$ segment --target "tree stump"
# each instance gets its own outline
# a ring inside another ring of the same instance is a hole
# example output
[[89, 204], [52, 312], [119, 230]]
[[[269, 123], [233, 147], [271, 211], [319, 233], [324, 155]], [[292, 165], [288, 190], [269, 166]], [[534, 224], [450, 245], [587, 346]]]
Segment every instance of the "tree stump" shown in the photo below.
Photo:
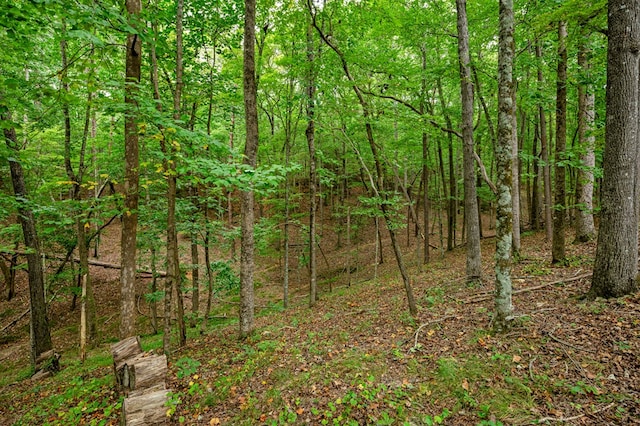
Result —
[[165, 405], [168, 399], [168, 391], [165, 384], [166, 376], [168, 368], [166, 356], [142, 352], [139, 337], [131, 337], [112, 345], [111, 349], [114, 360], [113, 368], [116, 381], [119, 389], [126, 397], [123, 402], [121, 424], [126, 426], [137, 425], [153, 425], [166, 424], [167, 420], [166, 413], [167, 409]]

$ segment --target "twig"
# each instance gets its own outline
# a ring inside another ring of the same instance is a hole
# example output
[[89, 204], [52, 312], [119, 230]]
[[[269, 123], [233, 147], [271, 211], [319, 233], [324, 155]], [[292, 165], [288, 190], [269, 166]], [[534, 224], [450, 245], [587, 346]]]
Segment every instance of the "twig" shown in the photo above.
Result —
[[596, 351], [580, 347], [574, 345], [564, 341], [556, 337], [551, 333], [553, 332], [548, 332], [549, 337], [553, 340], [559, 343], [577, 350], [583, 351], [591, 353], [596, 353]]
[[537, 423], [547, 422], [548, 421], [563, 422], [567, 422], [579, 419], [588, 415], [594, 415], [605, 411], [609, 409], [615, 405], [615, 402], [602, 408], [590, 413], [585, 413], [580, 415], [569, 417], [562, 417], [558, 418], [554, 417], [547, 417], [537, 420]]
[[535, 381], [533, 373], [533, 364], [537, 358], [537, 356], [535, 356], [530, 360], [529, 367], [529, 375], [532, 382], [536, 382]]
[[[536, 286], [516, 290], [511, 294], [519, 294], [527, 292], [535, 291], [543, 288], [562, 283], [566, 283], [575, 281], [586, 278], [592, 275], [590, 271], [589, 273], [582, 274], [569, 278], [565, 278], [557, 280]], [[467, 304], [476, 303], [493, 298], [493, 294], [485, 295], [484, 293], [480, 293], [480, 296], [476, 296], [468, 299], [463, 302]]]
[[418, 339], [420, 331], [426, 326], [436, 323], [442, 322], [448, 319], [456, 317], [453, 315], [448, 315], [443, 317], [421, 324], [415, 332], [414, 345], [412, 349], [416, 349], [418, 344]]

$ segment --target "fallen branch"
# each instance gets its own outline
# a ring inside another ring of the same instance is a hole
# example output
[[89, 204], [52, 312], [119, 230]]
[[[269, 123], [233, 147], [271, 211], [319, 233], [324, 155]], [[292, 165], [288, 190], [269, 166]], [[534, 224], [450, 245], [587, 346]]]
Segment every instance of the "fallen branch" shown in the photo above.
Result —
[[422, 329], [423, 328], [429, 325], [445, 321], [446, 320], [451, 318], [455, 318], [455, 315], [448, 315], [443, 317], [421, 324], [415, 333], [414, 344], [415, 345], [411, 348], [415, 350], [418, 346], [418, 340], [419, 334]]
[[583, 351], [591, 353], [597, 353], [596, 351], [580, 347], [574, 345], [564, 341], [556, 337], [551, 333], [553, 332], [547, 332], [548, 336], [553, 340], [568, 347], [581, 351]]
[[12, 327], [16, 324], [25, 316], [30, 312], [30, 308], [29, 308], [25, 310], [20, 316], [13, 320], [7, 325], [0, 330], [0, 333], [2, 333], [6, 330]]
[[605, 411], [609, 409], [615, 405], [615, 403], [611, 403], [606, 406], [591, 413], [586, 413], [579, 415], [571, 417], [562, 417], [558, 418], [554, 417], [546, 417], [538, 420], [537, 423], [541, 423], [549, 421], [562, 422], [568, 422], [573, 421], [579, 419], [588, 415], [594, 415]]
[[[593, 274], [590, 272], [588, 273], [582, 274], [569, 278], [565, 278], [557, 280], [536, 286], [516, 290], [511, 294], [520, 294], [524, 293], [539, 290], [551, 286], [562, 283], [567, 283], [583, 279], [591, 276]], [[464, 301], [465, 304], [476, 303], [493, 298], [493, 290], [490, 294], [483, 294], [483, 293], [479, 296], [472, 297]]]

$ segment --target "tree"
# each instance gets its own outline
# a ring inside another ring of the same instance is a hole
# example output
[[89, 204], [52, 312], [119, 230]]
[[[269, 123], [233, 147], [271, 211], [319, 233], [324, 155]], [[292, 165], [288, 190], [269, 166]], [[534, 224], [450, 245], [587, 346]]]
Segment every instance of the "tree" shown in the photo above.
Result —
[[[11, 126], [3, 129], [6, 145], [16, 156], [9, 158], [9, 163], [12, 183], [16, 200], [18, 204], [18, 216], [22, 229], [25, 246], [28, 250], [26, 255], [28, 267], [30, 302], [30, 327], [31, 361], [34, 367], [39, 356], [53, 348], [47, 314], [47, 308], [45, 296], [44, 276], [42, 266], [40, 244], [36, 228], [35, 218], [29, 203], [23, 168], [18, 160], [19, 148], [15, 127]], [[0, 121], [11, 122], [11, 114], [7, 112], [0, 115]]]
[[[257, 90], [255, 64], [255, 38], [256, 0], [245, 0], [244, 40], [243, 80], [246, 134], [244, 154], [244, 163], [251, 169], [255, 169], [257, 162], [257, 154], [259, 137], [257, 103]], [[240, 338], [246, 337], [252, 332], [254, 325], [254, 282], [253, 278], [254, 268], [254, 192], [252, 187], [242, 190], [241, 201], [242, 226], [241, 235], [241, 266], [240, 277], [241, 281], [240, 296]]]
[[565, 162], [566, 150], [566, 122], [567, 108], [566, 104], [567, 90], [567, 48], [566, 44], [567, 34], [567, 25], [565, 21], [558, 21], [558, 53], [557, 76], [556, 107], [556, 139], [555, 178], [553, 220], [552, 263], [564, 262], [565, 258], [565, 240], [566, 172]]
[[608, 6], [609, 25], [608, 40], [606, 100], [606, 126], [600, 224], [592, 282], [589, 293], [590, 297], [619, 297], [637, 290], [638, 247], [639, 167], [638, 163], [640, 142], [638, 138], [639, 102], [639, 77], [640, 69], [638, 60], [640, 40], [640, 5], [637, 1], [625, 0], [610, 0]]
[[310, 297], [309, 302], [310, 306], [314, 306], [317, 300], [317, 261], [316, 238], [317, 183], [316, 168], [315, 125], [315, 93], [316, 91], [314, 57], [315, 57], [314, 46], [313, 28], [310, 22], [307, 28], [307, 52], [308, 72], [306, 93], [307, 97], [307, 105], [306, 109], [307, 117], [307, 127], [305, 131], [309, 152], [309, 243], [309, 265]]
[[473, 282], [481, 279], [482, 272], [480, 242], [480, 229], [476, 187], [473, 128], [473, 84], [471, 77], [469, 50], [469, 37], [467, 23], [466, 0], [456, 0], [458, 15], [457, 21], [458, 31], [458, 42], [461, 88], [462, 112], [463, 158], [464, 168], [464, 184], [465, 220], [467, 236], [467, 245], [466, 268], [467, 281]]
[[499, 30], [498, 65], [498, 139], [495, 150], [497, 176], [496, 249], [495, 259], [496, 285], [494, 328], [499, 331], [507, 330], [513, 311], [512, 298], [511, 269], [512, 227], [513, 223], [511, 193], [512, 153], [512, 145], [514, 128], [513, 121], [514, 108], [512, 91], [514, 90], [513, 73], [514, 43], [514, 16], [512, 0], [500, 0], [499, 14], [500, 18]]
[[[127, 35], [126, 52], [125, 103], [127, 107], [125, 114], [125, 152], [124, 211], [122, 217], [121, 250], [121, 314], [120, 335], [122, 339], [135, 335], [135, 308], [136, 250], [138, 216], [139, 170], [139, 165], [137, 97], [141, 74], [141, 37], [136, 33], [131, 33]], [[126, 7], [127, 13], [135, 28], [135, 20], [141, 12], [141, 0], [126, 0]]]
[[576, 183], [577, 207], [575, 228], [576, 232], [576, 241], [585, 242], [594, 239], [596, 234], [593, 215], [594, 170], [595, 166], [595, 137], [594, 133], [595, 113], [595, 97], [593, 83], [589, 81], [592, 77], [592, 69], [590, 57], [592, 53], [589, 44], [589, 34], [585, 28], [580, 38], [578, 50], [578, 63], [582, 75], [581, 81], [578, 87], [578, 138], [581, 149], [580, 164], [577, 173]]

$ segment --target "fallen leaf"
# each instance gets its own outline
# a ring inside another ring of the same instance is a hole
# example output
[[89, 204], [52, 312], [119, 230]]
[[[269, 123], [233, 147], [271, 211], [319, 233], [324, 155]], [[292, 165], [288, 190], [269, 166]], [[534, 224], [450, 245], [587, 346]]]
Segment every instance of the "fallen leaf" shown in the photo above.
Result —
[[513, 359], [513, 362], [517, 363], [521, 361], [523, 359], [518, 355], [514, 355], [512, 361]]
[[298, 415], [302, 415], [304, 411], [304, 408], [301, 407], [297, 409], [296, 412]]
[[219, 418], [215, 417], [211, 419], [209, 423], [211, 425], [217, 425], [221, 424], [221, 422]]
[[469, 384], [467, 379], [465, 378], [462, 383], [462, 388], [467, 391], [469, 391]]

